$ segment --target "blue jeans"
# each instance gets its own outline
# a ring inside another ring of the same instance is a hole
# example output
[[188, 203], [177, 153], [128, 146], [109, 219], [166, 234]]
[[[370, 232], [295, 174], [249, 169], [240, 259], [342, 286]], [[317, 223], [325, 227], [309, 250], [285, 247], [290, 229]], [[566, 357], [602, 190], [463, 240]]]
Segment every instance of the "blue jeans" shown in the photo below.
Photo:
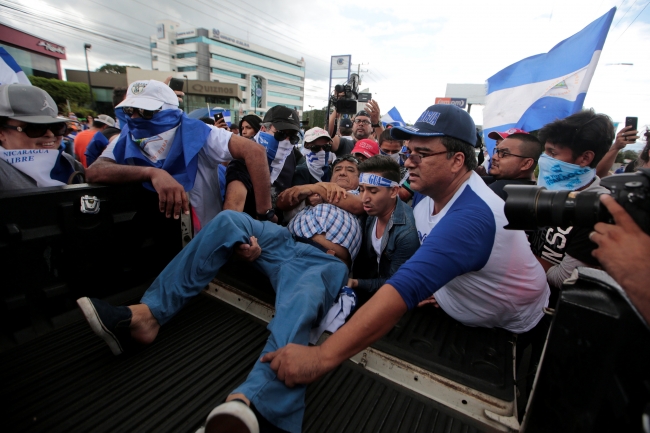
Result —
[[[216, 275], [218, 271], [229, 259], [235, 246], [240, 243], [248, 243], [251, 236], [255, 236], [263, 252], [253, 264], [268, 277], [276, 292], [275, 317], [267, 326], [271, 333], [261, 355], [291, 343], [307, 345], [310, 330], [327, 311], [336, 297], [340, 288], [347, 283], [348, 270], [345, 264], [334, 256], [325, 253], [313, 246], [295, 241], [287, 229], [273, 223], [256, 221], [246, 214], [232, 211], [223, 211], [204, 227], [192, 241], [166, 267], [143, 296], [141, 303], [146, 304], [161, 326], [167, 322], [193, 297], [200, 293]], [[305, 408], [304, 398], [306, 386], [287, 387], [278, 379], [267, 363], [257, 361], [245, 382], [232, 392], [244, 394], [267, 420], [282, 429], [292, 432], [300, 432]]]

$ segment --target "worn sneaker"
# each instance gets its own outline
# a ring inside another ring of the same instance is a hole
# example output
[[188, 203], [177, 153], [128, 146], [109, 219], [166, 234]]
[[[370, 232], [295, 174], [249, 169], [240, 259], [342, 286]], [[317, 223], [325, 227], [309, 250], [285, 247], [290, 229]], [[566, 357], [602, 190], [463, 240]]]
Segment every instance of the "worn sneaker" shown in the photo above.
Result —
[[235, 400], [218, 405], [212, 410], [207, 418], [204, 433], [259, 433], [259, 426], [258, 421], [253, 411], [247, 404], [240, 400]]
[[132, 314], [131, 310], [127, 307], [122, 306], [117, 307], [98, 299], [85, 297], [80, 298], [76, 301], [84, 316], [93, 331], [101, 338], [105, 341], [114, 355], [119, 355], [124, 352], [124, 347], [127, 342], [131, 340], [129, 326], [131, 322]]

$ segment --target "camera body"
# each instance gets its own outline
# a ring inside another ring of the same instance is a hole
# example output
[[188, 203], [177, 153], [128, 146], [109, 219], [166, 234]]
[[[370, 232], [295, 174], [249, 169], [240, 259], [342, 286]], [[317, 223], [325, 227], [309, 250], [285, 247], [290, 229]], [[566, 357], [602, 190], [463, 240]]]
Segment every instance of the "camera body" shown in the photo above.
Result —
[[348, 80], [343, 84], [337, 84], [330, 99], [330, 103], [335, 106], [337, 113], [342, 114], [354, 114], [357, 112], [358, 86], [359, 78], [357, 74], [351, 74]]
[[[613, 219], [605, 207], [601, 205], [599, 198], [600, 192], [582, 191], [547, 191], [544, 187], [517, 185], [506, 185], [503, 190], [508, 194], [504, 211], [509, 223], [505, 228], [515, 230], [534, 230], [539, 227], [557, 226], [562, 227], [576, 226], [591, 227], [598, 222], [614, 223]], [[650, 234], [650, 169], [641, 169], [637, 172], [610, 176], [601, 180], [601, 185], [609, 190], [611, 195], [631, 216], [644, 232]]]

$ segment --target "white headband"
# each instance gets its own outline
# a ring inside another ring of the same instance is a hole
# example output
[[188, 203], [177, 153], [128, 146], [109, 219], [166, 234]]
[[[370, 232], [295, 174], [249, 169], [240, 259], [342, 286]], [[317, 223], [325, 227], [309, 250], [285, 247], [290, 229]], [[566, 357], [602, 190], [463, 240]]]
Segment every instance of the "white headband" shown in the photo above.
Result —
[[368, 173], [361, 173], [359, 179], [359, 184], [371, 185], [371, 186], [394, 187], [399, 186], [398, 183], [377, 175]]

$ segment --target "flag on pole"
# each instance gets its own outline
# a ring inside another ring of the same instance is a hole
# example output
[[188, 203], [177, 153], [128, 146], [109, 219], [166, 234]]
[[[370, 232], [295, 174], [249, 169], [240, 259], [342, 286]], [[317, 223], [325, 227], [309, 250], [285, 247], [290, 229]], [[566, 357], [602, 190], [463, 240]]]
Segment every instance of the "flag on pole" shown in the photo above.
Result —
[[581, 110], [591, 80], [594, 74], [604, 43], [616, 11], [615, 7], [579, 32], [558, 44], [547, 53], [529, 57], [507, 67], [491, 77], [487, 81], [487, 92], [483, 114], [483, 128], [486, 145], [491, 155], [495, 144], [494, 140], [486, 138], [491, 131], [504, 131], [514, 127], [533, 132], [548, 123], [565, 117]]
[[5, 84], [13, 84], [17, 83], [22, 84], [31, 85], [30, 81], [20, 67], [9, 53], [5, 49], [0, 47], [0, 85]]
[[386, 127], [386, 124], [392, 124], [396, 126], [406, 126], [406, 125], [401, 115], [397, 109], [394, 107], [385, 114], [385, 115], [381, 117], [381, 121]]

